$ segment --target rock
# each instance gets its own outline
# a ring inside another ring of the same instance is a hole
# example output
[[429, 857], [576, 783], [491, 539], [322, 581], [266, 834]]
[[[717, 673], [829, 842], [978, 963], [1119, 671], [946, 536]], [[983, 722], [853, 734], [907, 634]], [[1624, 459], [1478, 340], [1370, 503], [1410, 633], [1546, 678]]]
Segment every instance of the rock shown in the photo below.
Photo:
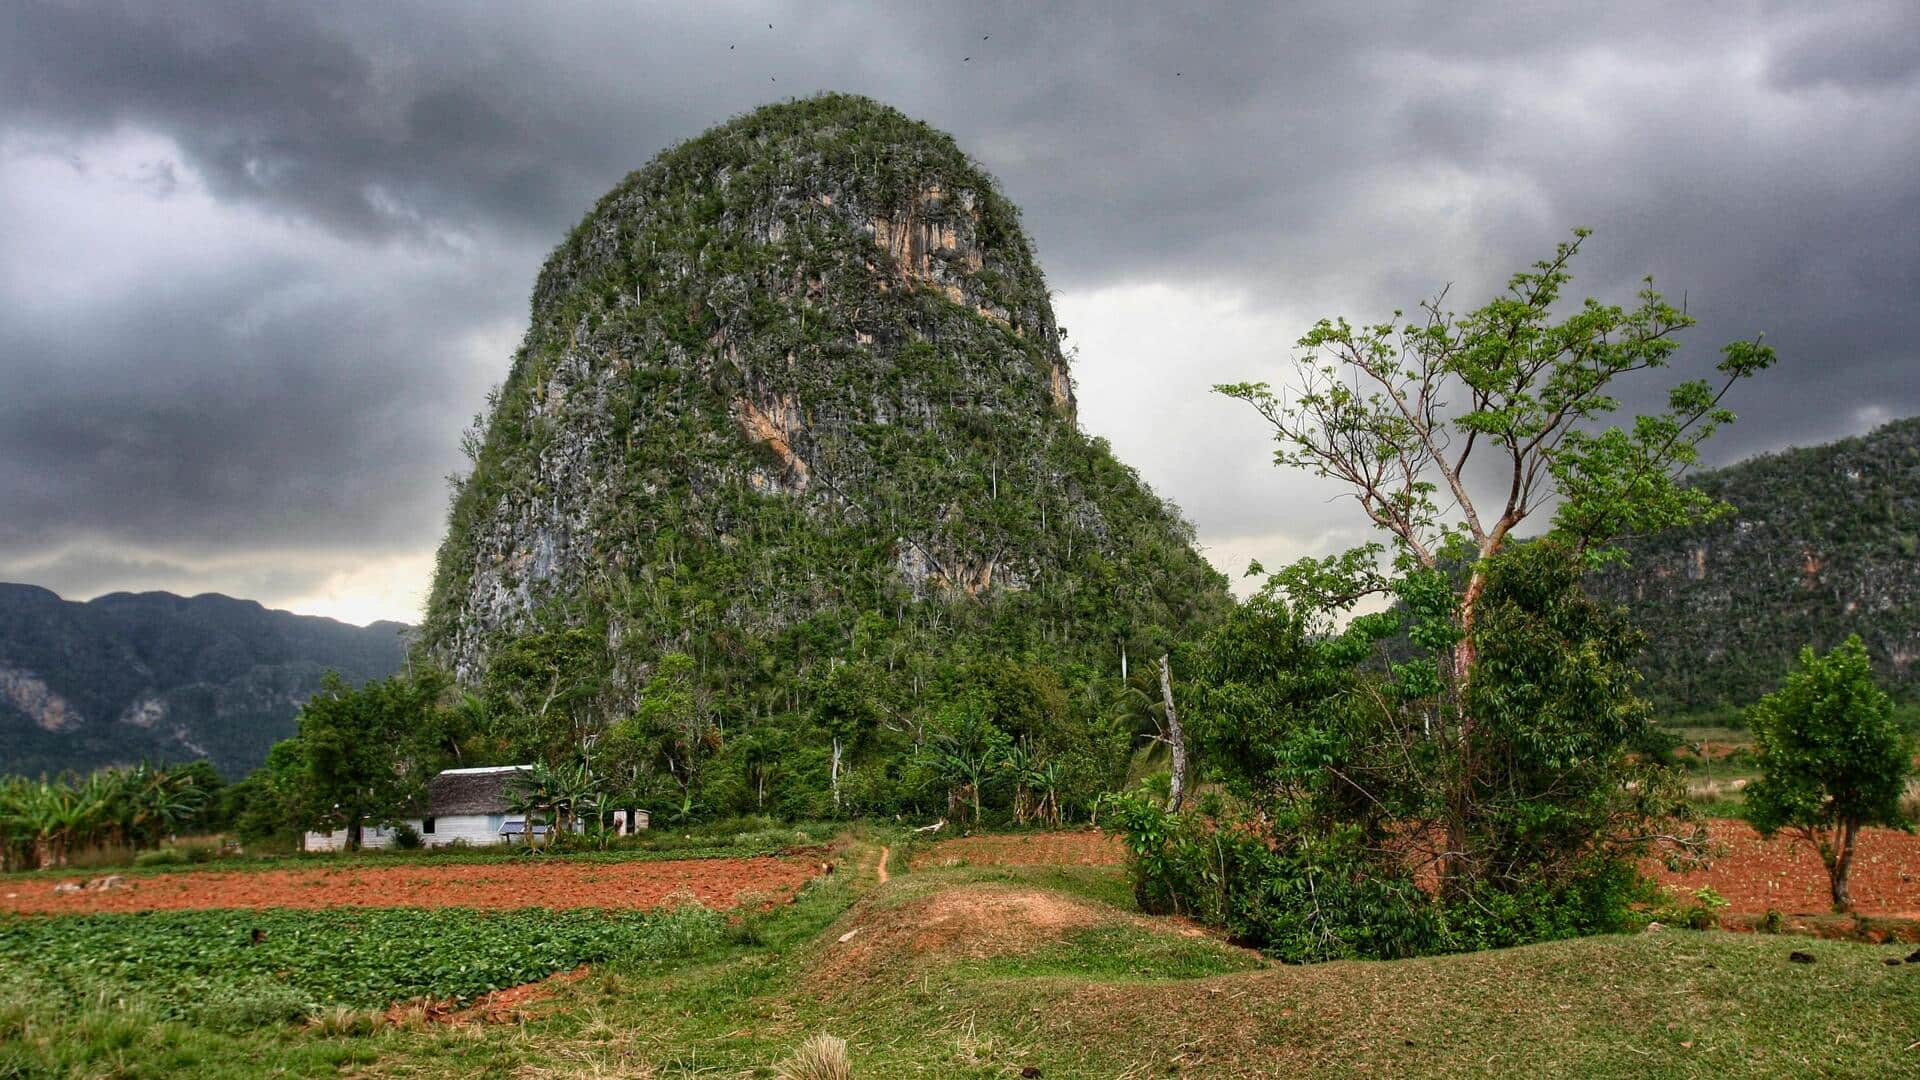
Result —
[[1662, 932], [1665, 928], [1663, 924], [1657, 921], [1650, 921], [1644, 929], [1643, 933], [1651, 934]]
[[1019, 1075], [1026, 1080], [1033, 1080], [1042, 1077], [1043, 1073], [1039, 1067], [1031, 1065], [1027, 1065], [1022, 1067]]
[[1803, 951], [1796, 950], [1789, 953], [1788, 958], [1790, 962], [1804, 964], [1811, 964], [1815, 962], [1814, 956], [1810, 953]]
[[[999, 653], [1007, 626], [1030, 627], [1056, 670], [1117, 669], [1122, 653], [1113, 626], [1177, 637], [1227, 611], [1226, 581], [1193, 550], [1191, 528], [1100, 440], [1080, 431], [1067, 358], [1042, 273], [1013, 206], [950, 137], [865, 98], [831, 95], [761, 108], [667, 151], [612, 190], [551, 256], [534, 286], [530, 329], [479, 433], [474, 470], [458, 485], [419, 641], [468, 685], [482, 678], [494, 653], [535, 628], [537, 611], [604, 632], [610, 677], [592, 705], [602, 723], [630, 714], [662, 654], [702, 648], [702, 676], [746, 695], [791, 688], [848, 657], [811, 649], [775, 673], [754, 658], [793, 653], [793, 628], [855, 628], [867, 654], [903, 651], [939, 659]], [[882, 664], [872, 674], [889, 689], [916, 698], [919, 667]]]
[[53, 892], [57, 894], [68, 894], [83, 892], [83, 887], [80, 883], [74, 882], [63, 882], [53, 886]]
[[1920, 964], [1920, 950], [1917, 950], [1905, 958], [1905, 962], [1911, 964]]
[[124, 875], [115, 874], [102, 877], [88, 882], [86, 888], [91, 891], [106, 891], [128, 887]]

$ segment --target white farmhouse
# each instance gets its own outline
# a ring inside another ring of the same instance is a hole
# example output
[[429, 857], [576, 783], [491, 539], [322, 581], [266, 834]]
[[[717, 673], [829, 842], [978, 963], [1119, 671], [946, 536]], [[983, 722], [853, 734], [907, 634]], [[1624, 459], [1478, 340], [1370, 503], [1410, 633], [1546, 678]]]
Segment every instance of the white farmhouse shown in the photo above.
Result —
[[[509, 790], [514, 778], [531, 770], [529, 765], [451, 769], [435, 775], [428, 783], [428, 812], [423, 816], [404, 819], [404, 824], [417, 831], [426, 847], [438, 847], [460, 842], [472, 847], [524, 841], [527, 826], [523, 816], [510, 812]], [[325, 832], [306, 832], [303, 837], [303, 850], [311, 851], [341, 850], [347, 845], [347, 830], [341, 829]], [[625, 809], [614, 812], [612, 824], [618, 836], [649, 828], [649, 814], [646, 810]], [[362, 830], [363, 849], [391, 848], [396, 827], [378, 827], [369, 822]], [[536, 822], [534, 834], [542, 835], [548, 826]]]

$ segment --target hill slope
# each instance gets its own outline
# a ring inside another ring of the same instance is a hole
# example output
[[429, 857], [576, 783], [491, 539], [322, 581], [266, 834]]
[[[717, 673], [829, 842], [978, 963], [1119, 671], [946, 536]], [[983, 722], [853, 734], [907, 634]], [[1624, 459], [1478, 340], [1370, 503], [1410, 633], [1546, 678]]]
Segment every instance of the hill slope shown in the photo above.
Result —
[[1763, 456], [1697, 476], [1693, 482], [1734, 506], [1736, 512], [1711, 526], [1673, 532], [1634, 543], [1629, 563], [1595, 576], [1595, 593], [1625, 605], [1650, 638], [1643, 664], [1649, 695], [1667, 707], [1685, 709], [1747, 704], [1778, 686], [1803, 644], [1825, 650], [1855, 631], [1866, 641], [1884, 684], [1906, 700], [1920, 697], [1920, 481], [1920, 418], [1892, 422], [1863, 437]]
[[795, 711], [800, 681], [840, 661], [864, 658], [912, 698], [948, 663], [969, 655], [1010, 655], [1100, 673], [1225, 608], [1225, 581], [1191, 549], [1191, 529], [1100, 441], [1077, 430], [1071, 380], [1044, 282], [1013, 206], [948, 137], [866, 99], [835, 95], [760, 109], [666, 152], [609, 193], [550, 259], [534, 288], [531, 327], [494, 402], [472, 471], [457, 495], [423, 627], [425, 644], [468, 682], [480, 680], [502, 644], [539, 627], [592, 627], [611, 655], [604, 715], [629, 713], [655, 661], [666, 652], [690, 653], [729, 707], [753, 716]]
[[260, 763], [272, 743], [293, 733], [295, 712], [330, 667], [354, 682], [383, 677], [401, 668], [406, 653], [400, 624], [379, 622], [362, 629], [329, 619], [269, 610], [257, 603], [211, 594], [188, 598], [162, 592], [112, 594], [79, 604], [36, 586], [0, 583], [0, 773], [34, 774], [136, 761], [210, 759], [224, 773], [234, 777]]

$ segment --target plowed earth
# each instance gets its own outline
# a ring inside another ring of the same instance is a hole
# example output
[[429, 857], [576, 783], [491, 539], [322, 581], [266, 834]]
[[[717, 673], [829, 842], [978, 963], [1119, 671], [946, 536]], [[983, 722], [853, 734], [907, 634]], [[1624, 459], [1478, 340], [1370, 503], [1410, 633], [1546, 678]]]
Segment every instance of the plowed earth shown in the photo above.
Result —
[[[752, 904], [767, 906], [791, 897], [820, 865], [805, 858], [760, 857], [747, 859], [638, 860], [630, 862], [576, 863], [554, 860], [505, 863], [224, 872], [194, 871], [126, 876], [111, 888], [85, 888], [88, 878], [40, 878], [0, 882], [0, 911], [60, 914], [206, 908], [456, 907], [494, 909], [534, 907], [648, 909], [689, 895], [711, 909]], [[65, 881], [83, 885], [82, 891], [56, 892]]]
[[[1651, 860], [1643, 869], [1657, 881], [1684, 893], [1709, 885], [1728, 900], [1730, 914], [1761, 914], [1772, 908], [1786, 914], [1819, 914], [1829, 910], [1827, 874], [1815, 850], [1783, 834], [1765, 842], [1743, 821], [1719, 819], [1709, 822], [1709, 834], [1727, 849], [1708, 869], [1677, 874]], [[1125, 850], [1117, 835], [1092, 830], [1011, 835], [978, 835], [939, 841], [917, 852], [911, 863], [917, 870], [948, 866], [1115, 865], [1125, 861]], [[1885, 829], [1867, 829], [1859, 836], [1849, 886], [1859, 915], [1920, 919], [1920, 836]]]
[[[1729, 913], [1761, 914], [1772, 908], [1785, 914], [1820, 914], [1830, 910], [1828, 875], [1813, 847], [1782, 834], [1766, 842], [1746, 823], [1727, 819], [1709, 822], [1709, 836], [1727, 846], [1726, 853], [1705, 870], [1679, 874], [1652, 863], [1644, 868], [1651, 877], [1683, 894], [1707, 885], [1729, 900]], [[1862, 830], [1849, 876], [1849, 888], [1859, 915], [1920, 919], [1920, 836], [1879, 828]]]
[[910, 863], [915, 870], [946, 866], [1020, 866], [1024, 865], [1087, 866], [1119, 865], [1125, 861], [1125, 848], [1117, 835], [1097, 830], [1080, 830], [1068, 832], [1042, 832], [1013, 835], [982, 834], [939, 841], [916, 853]]

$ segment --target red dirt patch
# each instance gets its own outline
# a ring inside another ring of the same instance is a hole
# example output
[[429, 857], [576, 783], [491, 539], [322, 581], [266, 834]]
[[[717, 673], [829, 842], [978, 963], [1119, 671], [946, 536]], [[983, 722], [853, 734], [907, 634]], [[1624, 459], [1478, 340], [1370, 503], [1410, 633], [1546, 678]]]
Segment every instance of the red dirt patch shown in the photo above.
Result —
[[461, 1008], [456, 1002], [430, 999], [392, 1005], [384, 1013], [386, 1021], [391, 1024], [403, 1024], [414, 1016], [434, 1024], [463, 1024], [470, 1023], [493, 1024], [516, 1022], [531, 1018], [530, 1007], [551, 998], [560, 987], [584, 979], [590, 972], [590, 967], [584, 965], [570, 971], [557, 973], [544, 979], [487, 993]]
[[[1651, 861], [1644, 869], [1654, 879], [1683, 893], [1709, 885], [1729, 901], [1729, 913], [1759, 914], [1771, 909], [1791, 914], [1825, 913], [1830, 907], [1827, 873], [1814, 849], [1783, 834], [1764, 842], [1750, 826], [1738, 820], [1715, 820], [1708, 823], [1711, 837], [1727, 845], [1727, 852], [1705, 870], [1678, 875]], [[1859, 914], [1920, 919], [1920, 836], [1883, 829], [1866, 829], [1860, 835], [1848, 883]]]
[[914, 855], [911, 865], [915, 870], [963, 865], [976, 866], [1019, 866], [1026, 865], [1093, 866], [1119, 865], [1125, 861], [1126, 850], [1119, 836], [1096, 829], [1018, 834], [983, 834], [940, 841]]
[[706, 907], [725, 908], [756, 901], [769, 905], [792, 895], [819, 867], [809, 859], [770, 856], [745, 859], [649, 860], [607, 863], [573, 863], [557, 860], [424, 866], [341, 867], [239, 872], [187, 871], [126, 877], [121, 888], [60, 893], [54, 878], [0, 883], [0, 910], [59, 914], [205, 908], [460, 907], [498, 909], [531, 907], [644, 909], [661, 906], [678, 895], [690, 894]]

